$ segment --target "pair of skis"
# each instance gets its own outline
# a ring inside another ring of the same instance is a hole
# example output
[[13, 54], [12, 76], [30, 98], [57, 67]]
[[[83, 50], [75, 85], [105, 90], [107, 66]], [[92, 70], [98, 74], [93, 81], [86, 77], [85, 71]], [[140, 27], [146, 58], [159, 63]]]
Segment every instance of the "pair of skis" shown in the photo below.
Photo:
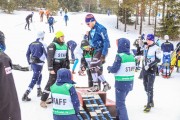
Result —
[[92, 120], [113, 120], [113, 119], [111, 115], [107, 108], [98, 94], [84, 94], [86, 95], [82, 95], [83, 100], [85, 105], [86, 110]]

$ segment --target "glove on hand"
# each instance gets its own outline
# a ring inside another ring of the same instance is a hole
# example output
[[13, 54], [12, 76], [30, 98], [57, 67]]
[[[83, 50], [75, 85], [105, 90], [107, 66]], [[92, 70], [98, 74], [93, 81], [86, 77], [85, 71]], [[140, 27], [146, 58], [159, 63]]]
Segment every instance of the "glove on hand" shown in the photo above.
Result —
[[103, 65], [105, 62], [105, 55], [104, 57], [102, 54], [100, 59]]
[[147, 71], [149, 68], [149, 66], [147, 65], [143, 68]]
[[110, 70], [111, 66], [109, 66], [107, 67], [108, 73], [110, 73]]

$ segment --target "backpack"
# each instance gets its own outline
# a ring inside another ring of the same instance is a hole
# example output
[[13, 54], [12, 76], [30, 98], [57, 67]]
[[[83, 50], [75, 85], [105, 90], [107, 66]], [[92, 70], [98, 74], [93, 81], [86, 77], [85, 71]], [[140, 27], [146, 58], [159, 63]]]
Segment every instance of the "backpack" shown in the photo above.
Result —
[[48, 22], [49, 24], [53, 24], [54, 22], [54, 18], [53, 17], [49, 17]]

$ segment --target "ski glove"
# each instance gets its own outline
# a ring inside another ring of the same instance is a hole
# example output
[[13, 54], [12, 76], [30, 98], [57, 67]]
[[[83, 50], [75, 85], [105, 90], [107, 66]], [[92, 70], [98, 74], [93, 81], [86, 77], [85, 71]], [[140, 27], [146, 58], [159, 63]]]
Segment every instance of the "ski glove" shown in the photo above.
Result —
[[105, 56], [103, 55], [102, 54], [100, 59], [103, 65], [105, 62]]
[[149, 66], [147, 65], [143, 68], [147, 71], [149, 68]]
[[110, 73], [110, 70], [111, 66], [109, 66], [107, 67], [108, 73]]

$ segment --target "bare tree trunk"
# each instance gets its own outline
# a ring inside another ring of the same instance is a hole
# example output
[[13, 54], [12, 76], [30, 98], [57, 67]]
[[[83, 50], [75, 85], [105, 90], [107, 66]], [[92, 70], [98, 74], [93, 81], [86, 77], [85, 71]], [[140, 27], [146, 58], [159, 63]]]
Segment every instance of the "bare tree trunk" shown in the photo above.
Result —
[[137, 1], [136, 8], [136, 14], [135, 25], [135, 29], [137, 29], [138, 19], [139, 8], [138, 7], [138, 3]]
[[163, 4], [162, 15], [162, 22], [164, 23], [165, 10], [165, 0], [163, 0]]
[[116, 26], [117, 30], [119, 27], [119, 23], [118, 20], [119, 22], [118, 16], [117, 14], [117, 28]]
[[145, 0], [141, 0], [141, 8], [140, 21], [140, 29], [139, 33], [141, 36], [142, 32], [142, 25], [144, 13], [144, 6], [145, 2], [144, 4]]
[[90, 11], [90, 6], [91, 6], [89, 2], [89, 13]]
[[156, 0], [156, 4], [155, 13], [155, 20], [154, 31], [154, 35], [156, 35], [156, 29], [157, 19], [158, 7], [158, 0]]
[[[119, 27], [119, 17], [118, 16], [120, 15], [117, 15], [117, 30]], [[119, 0], [118, 1], [118, 12], [119, 10]]]
[[150, 4], [149, 2], [149, 14], [148, 21], [148, 25], [151, 25], [150, 21], [151, 11], [152, 4], [152, 0], [149, 0]]
[[124, 8], [124, 24], [125, 24], [124, 28], [124, 32], [126, 32], [127, 26], [126, 21], [127, 23], [126, 18], [126, 8]]

